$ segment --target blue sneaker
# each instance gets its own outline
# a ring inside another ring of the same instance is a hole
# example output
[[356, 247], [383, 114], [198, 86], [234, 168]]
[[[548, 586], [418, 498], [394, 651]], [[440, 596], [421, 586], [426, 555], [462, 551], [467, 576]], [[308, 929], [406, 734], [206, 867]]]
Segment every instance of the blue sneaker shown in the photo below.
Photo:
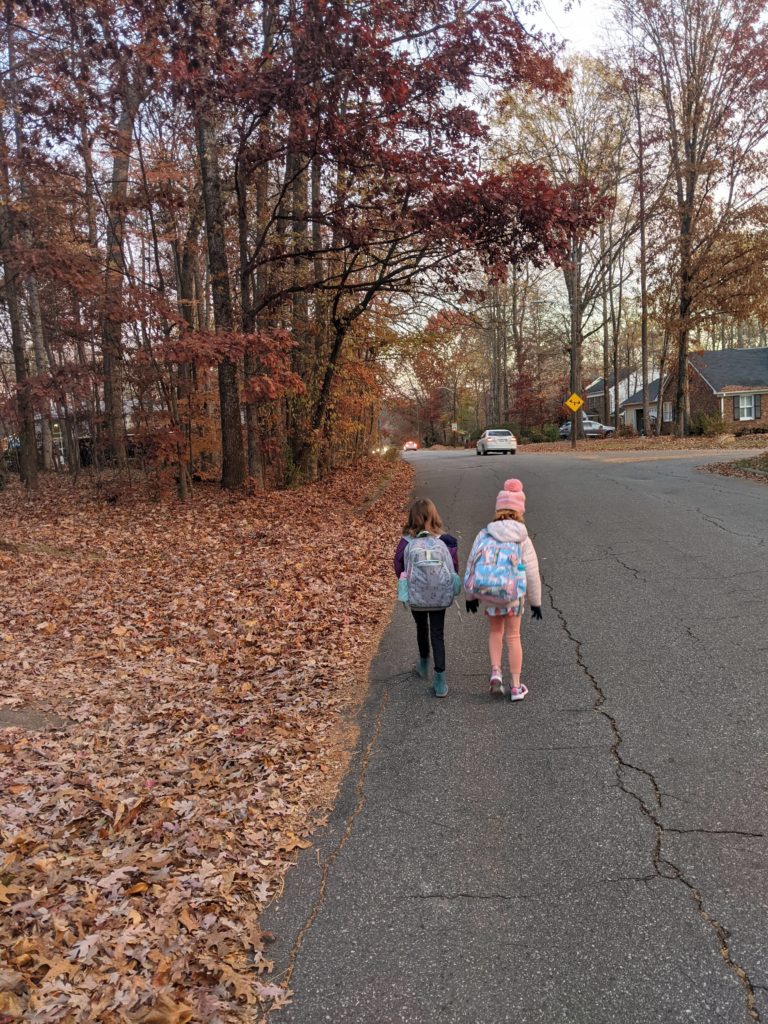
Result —
[[420, 658], [415, 668], [416, 673], [423, 679], [428, 678], [429, 664], [429, 658]]
[[445, 697], [448, 693], [448, 687], [445, 678], [445, 672], [435, 672], [433, 682], [433, 688], [436, 697]]

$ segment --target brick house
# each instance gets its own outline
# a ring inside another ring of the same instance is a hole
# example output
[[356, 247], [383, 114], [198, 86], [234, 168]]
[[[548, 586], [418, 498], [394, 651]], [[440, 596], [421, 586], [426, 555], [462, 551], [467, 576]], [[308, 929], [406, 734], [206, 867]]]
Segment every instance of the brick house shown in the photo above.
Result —
[[[697, 416], [722, 416], [726, 432], [737, 434], [768, 430], [768, 348], [726, 348], [719, 351], [692, 351], [688, 357], [688, 383], [691, 421]], [[662, 433], [671, 434], [675, 427], [675, 373], [665, 379], [662, 409]]]
[[692, 417], [698, 412], [708, 415], [721, 415], [728, 433], [748, 432], [757, 429], [768, 429], [768, 348], [692, 352], [689, 356], [690, 405]]
[[[726, 432], [739, 434], [768, 429], [768, 348], [693, 351], [689, 356], [689, 382], [690, 412], [692, 421], [697, 415], [722, 417]], [[664, 378], [662, 400], [662, 433], [673, 433], [675, 422], [675, 373]], [[639, 431], [642, 424], [642, 391], [638, 391], [621, 404], [622, 422], [631, 429]], [[659, 379], [649, 383], [649, 397], [654, 406], [658, 400]]]

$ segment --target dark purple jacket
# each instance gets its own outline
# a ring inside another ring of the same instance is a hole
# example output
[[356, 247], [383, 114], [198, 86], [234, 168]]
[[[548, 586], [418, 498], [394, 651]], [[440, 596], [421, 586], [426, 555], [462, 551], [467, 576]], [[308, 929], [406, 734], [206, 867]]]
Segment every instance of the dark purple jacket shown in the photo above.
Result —
[[[394, 565], [395, 573], [398, 578], [405, 570], [405, 551], [408, 545], [408, 541], [403, 537], [400, 541], [397, 547], [394, 558]], [[446, 545], [451, 555], [455, 571], [459, 574], [458, 547], [458, 542], [456, 538], [451, 535], [444, 534], [439, 537]]]

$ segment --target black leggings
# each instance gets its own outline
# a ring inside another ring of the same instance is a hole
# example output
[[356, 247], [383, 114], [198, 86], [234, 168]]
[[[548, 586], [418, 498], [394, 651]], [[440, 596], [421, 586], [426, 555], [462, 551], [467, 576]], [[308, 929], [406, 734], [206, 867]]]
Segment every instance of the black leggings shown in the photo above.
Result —
[[412, 611], [417, 627], [417, 638], [419, 653], [422, 658], [428, 658], [430, 653], [430, 636], [434, 661], [434, 668], [436, 672], [443, 672], [445, 667], [444, 621], [445, 617], [445, 609], [434, 611]]

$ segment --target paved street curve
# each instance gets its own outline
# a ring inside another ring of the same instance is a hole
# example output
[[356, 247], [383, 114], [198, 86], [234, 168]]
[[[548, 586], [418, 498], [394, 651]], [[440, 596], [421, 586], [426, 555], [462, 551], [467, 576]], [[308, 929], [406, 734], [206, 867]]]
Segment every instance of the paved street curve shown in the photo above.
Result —
[[358, 750], [328, 826], [288, 876], [285, 894], [264, 923], [276, 933], [276, 963], [289, 971], [294, 1003], [274, 1016], [287, 1024], [678, 1024], [768, 1021], [768, 487], [697, 471], [709, 455], [693, 452], [668, 457], [524, 455], [477, 458], [472, 451], [414, 454], [417, 494], [433, 497], [449, 529], [459, 537], [462, 565], [476, 531], [492, 517], [494, 496], [507, 476], [520, 476], [528, 497], [526, 521], [538, 551], [545, 585], [544, 622], [524, 622], [524, 680], [531, 693], [520, 705], [489, 699], [485, 623], [454, 607], [446, 617], [448, 699], [438, 701], [410, 669], [416, 658], [413, 620], [398, 606], [374, 664]]

